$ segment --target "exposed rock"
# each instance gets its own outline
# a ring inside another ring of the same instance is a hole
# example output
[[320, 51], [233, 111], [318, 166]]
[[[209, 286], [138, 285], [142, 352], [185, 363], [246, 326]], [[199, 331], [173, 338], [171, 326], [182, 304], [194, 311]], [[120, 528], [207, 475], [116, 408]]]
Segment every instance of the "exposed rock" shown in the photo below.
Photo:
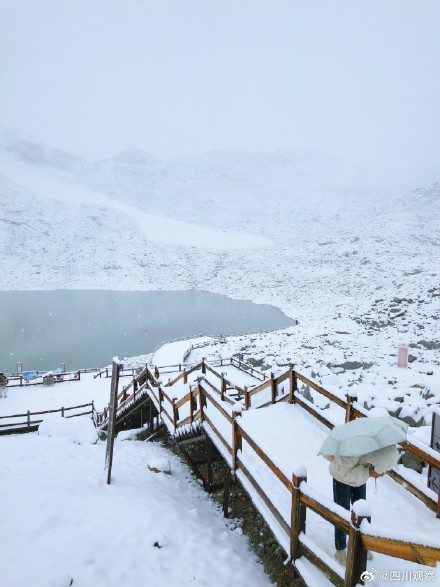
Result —
[[304, 385], [301, 390], [301, 392], [303, 396], [305, 399], [313, 404], [314, 402], [313, 398], [311, 394], [309, 386], [305, 385]]
[[429, 350], [436, 350], [440, 349], [440, 342], [436, 341], [429, 341], [421, 340], [417, 342], [417, 344]]
[[254, 367], [260, 367], [263, 365], [264, 361], [264, 359], [262, 358], [258, 360], [257, 360], [252, 357], [248, 358], [245, 361]]
[[400, 417], [399, 419], [405, 422], [411, 427], [419, 427], [425, 424], [424, 418], [422, 417], [417, 421], [411, 416], [403, 416], [405, 417]]
[[334, 367], [341, 368], [345, 370], [356, 370], [361, 368], [364, 370], [370, 369], [373, 365], [375, 363], [364, 363], [356, 361], [348, 361], [342, 364], [338, 364], [334, 365]]
[[423, 461], [414, 455], [408, 452], [404, 452], [401, 458], [402, 463], [406, 468], [410, 468], [420, 473], [421, 473], [425, 464]]

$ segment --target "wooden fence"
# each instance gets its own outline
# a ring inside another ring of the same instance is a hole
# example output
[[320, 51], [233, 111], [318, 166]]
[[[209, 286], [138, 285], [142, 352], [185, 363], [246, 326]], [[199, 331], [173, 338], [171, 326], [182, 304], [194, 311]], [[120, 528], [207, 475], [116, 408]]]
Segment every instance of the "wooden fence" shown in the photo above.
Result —
[[[216, 397], [204, 387], [204, 382], [200, 381], [196, 391], [200, 397], [200, 419], [208, 424], [212, 435], [216, 437], [220, 450], [225, 449], [231, 456], [233, 474], [241, 474], [264, 503], [279, 526], [285, 533], [289, 546], [288, 550], [289, 558], [293, 563], [303, 556], [323, 572], [333, 584], [340, 586], [353, 587], [357, 584], [362, 573], [366, 568], [367, 550], [403, 559], [420, 564], [435, 566], [440, 559], [440, 549], [420, 544], [370, 534], [361, 523], [365, 519], [371, 522], [371, 518], [358, 516], [352, 510], [351, 514], [308, 487], [306, 475], [288, 475], [278, 467], [268, 455], [261, 449], [256, 441], [240, 425], [240, 415], [235, 412], [230, 415], [219, 403]], [[306, 519], [308, 509], [348, 534], [347, 562], [345, 576], [340, 576], [329, 563], [324, 560], [326, 556], [320, 556], [312, 549], [306, 533]], [[247, 467], [240, 456], [245, 441], [248, 445], [276, 478], [284, 485], [291, 495], [290, 519], [286, 519], [274, 505], [273, 501]], [[224, 437], [203, 409], [207, 401], [231, 424], [231, 435], [230, 440]]]
[[[111, 378], [112, 374], [112, 367], [110, 366], [111, 367], [106, 367], [101, 369], [94, 375], [94, 379], [99, 378], [97, 377], [102, 378], [103, 375], [105, 379], [106, 378]], [[130, 376], [133, 377], [137, 376], [138, 368], [125, 368], [127, 369], [122, 369], [119, 374], [119, 377], [126, 377]]]
[[[28, 411], [23, 414], [18, 414], [6, 416], [1, 416], [0, 420], [8, 420], [8, 422], [0, 425], [0, 435], [32, 432], [38, 430], [38, 426], [44, 419], [32, 419], [36, 416], [40, 416], [45, 414], [60, 413], [62, 417], [71, 418], [86, 415], [90, 415], [96, 425], [96, 413], [93, 400], [91, 403], [68, 407], [62, 407], [58, 409], [35, 412]], [[85, 411], [67, 415], [64, 414], [73, 410], [81, 410], [85, 408], [90, 408]], [[26, 420], [18, 422], [10, 422], [9, 419], [15, 419], [18, 418], [26, 418]]]
[[[244, 399], [244, 406], [237, 405], [236, 410], [263, 407], [281, 401], [297, 404], [330, 429], [334, 428], [334, 423], [324, 416], [325, 410], [321, 410], [301, 395], [298, 390], [298, 380], [344, 410], [346, 422], [358, 417], [366, 417], [369, 413], [359, 405], [355, 396], [347, 394], [344, 399], [326, 390], [294, 369], [291, 364], [286, 372], [277, 377], [272, 374], [264, 382], [250, 390], [231, 385], [229, 381], [212, 368], [217, 366], [233, 365], [251, 374], [260, 373], [251, 367], [233, 358], [224, 359], [208, 364], [204, 360], [188, 369], [184, 367], [178, 376], [167, 382], [163, 387], [169, 389], [178, 381], [187, 383], [189, 375], [197, 371], [201, 372], [200, 382], [204, 377], [207, 371], [215, 375], [220, 384], [218, 388], [205, 378], [205, 385], [222, 400], [232, 404], [237, 396]], [[148, 393], [162, 415], [162, 411], [175, 430], [197, 421], [200, 416], [200, 409], [197, 399], [196, 384], [181, 400], [171, 397], [172, 391], [167, 392], [163, 389], [159, 377], [167, 368], [155, 368], [154, 373], [147, 365], [118, 395], [118, 414], [128, 409]], [[440, 493], [435, 500], [396, 472], [390, 470], [389, 475], [424, 503], [440, 517]], [[440, 470], [440, 458], [432, 449], [408, 442], [402, 442], [402, 448], [420, 458], [430, 466]], [[107, 416], [107, 409], [102, 414], [98, 414], [98, 425], [102, 426]], [[237, 392], [233, 400], [227, 395], [232, 389]], [[183, 411], [186, 415], [181, 417]]]
[[[302, 396], [298, 390], [299, 380], [344, 410], [346, 421], [367, 416], [367, 411], [358, 406], [356, 397], [348, 395], [343, 399], [328, 391], [298, 372], [290, 365], [288, 370], [277, 378], [273, 374], [251, 390], [234, 387], [234, 391], [242, 393], [243, 401], [237, 403], [228, 394], [228, 380], [203, 361], [188, 370], [184, 369], [175, 379], [162, 386], [159, 379], [161, 370], [156, 367], [155, 373], [146, 366], [118, 395], [118, 415], [132, 408], [141, 400], [151, 398], [161, 417], [166, 419], [176, 434], [180, 429], [201, 422], [208, 427], [210, 436], [231, 467], [233, 473], [256, 492], [285, 536], [288, 544], [285, 548], [298, 573], [301, 574], [301, 563], [295, 564], [302, 555], [324, 573], [332, 583], [338, 586], [352, 587], [358, 583], [361, 573], [365, 571], [367, 550], [434, 567], [440, 559], [440, 549], [381, 536], [376, 536], [368, 532], [362, 518], [348, 512], [308, 487], [306, 474], [289, 474], [279, 468], [240, 424], [241, 412], [252, 407], [261, 407], [284, 401], [297, 404], [329, 428], [335, 425], [311, 402]], [[305, 531], [307, 511], [313, 512], [348, 534], [348, 551], [345, 576], [339, 575], [322, 552], [317, 554], [317, 549], [308, 539]], [[274, 505], [271, 498], [246, 466], [241, 455], [243, 443], [247, 444], [291, 494], [290, 518], [286, 519]], [[440, 517], [439, 496], [434, 500], [393, 471], [389, 475], [421, 500]], [[440, 460], [432, 450], [424, 449], [409, 442], [401, 443], [403, 448], [440, 470]], [[178, 381], [188, 383], [188, 375], [197, 371], [201, 372], [195, 383], [189, 386], [189, 392], [179, 400], [172, 397], [172, 385]], [[220, 417], [221, 429], [227, 423], [228, 435], [221, 431], [206, 407], [214, 408]], [[218, 365], [233, 364], [246, 371], [248, 367], [233, 359]], [[104, 427], [107, 415], [105, 411], [97, 416], [98, 424]], [[217, 378], [219, 387], [206, 377], [207, 372]]]
[[20, 387], [32, 385], [38, 385], [45, 384], [44, 380], [46, 376], [53, 377], [53, 381], [57, 383], [65, 381], [80, 381], [81, 373], [81, 369], [76, 371], [70, 371], [52, 374], [52, 372], [44, 372], [36, 371], [36, 378], [27, 380], [23, 374], [9, 378], [8, 388], [11, 387]]

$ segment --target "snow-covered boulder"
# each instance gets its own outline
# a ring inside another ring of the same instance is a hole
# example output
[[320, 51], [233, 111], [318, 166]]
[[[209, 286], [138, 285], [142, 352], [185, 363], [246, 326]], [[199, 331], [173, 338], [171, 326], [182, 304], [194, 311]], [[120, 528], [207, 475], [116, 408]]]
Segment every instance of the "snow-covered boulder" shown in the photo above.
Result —
[[65, 438], [77, 444], [93, 444], [97, 442], [98, 438], [98, 434], [91, 418], [87, 416], [82, 416], [71, 418], [62, 417], [58, 414], [49, 414], [44, 419], [39, 426], [38, 433], [40, 436]]

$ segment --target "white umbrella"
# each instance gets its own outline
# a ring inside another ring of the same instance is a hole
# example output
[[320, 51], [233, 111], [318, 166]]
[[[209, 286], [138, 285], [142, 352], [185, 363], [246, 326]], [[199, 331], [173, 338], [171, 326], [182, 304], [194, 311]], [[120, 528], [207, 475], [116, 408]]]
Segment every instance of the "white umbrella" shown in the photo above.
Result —
[[327, 455], [357, 457], [397, 443], [407, 440], [407, 424], [391, 416], [385, 417], [362, 417], [341, 425], [336, 426], [331, 432], [323, 444], [318, 454]]

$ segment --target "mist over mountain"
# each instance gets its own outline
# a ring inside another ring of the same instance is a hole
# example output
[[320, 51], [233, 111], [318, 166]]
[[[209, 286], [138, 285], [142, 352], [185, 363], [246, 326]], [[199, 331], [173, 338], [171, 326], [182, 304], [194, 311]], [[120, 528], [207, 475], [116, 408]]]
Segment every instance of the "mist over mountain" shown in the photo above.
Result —
[[342, 315], [360, 316], [370, 311], [375, 298], [411, 297], [437, 287], [439, 183], [413, 188], [373, 189], [356, 185], [356, 171], [321, 153], [301, 152], [250, 153], [239, 151], [225, 151], [161, 161], [136, 149], [127, 149], [111, 158], [93, 162], [40, 144], [20, 134], [9, 132], [3, 138], [2, 177], [2, 285], [4, 289], [60, 288], [153, 289], [203, 289], [277, 305], [294, 318], [321, 319]]

